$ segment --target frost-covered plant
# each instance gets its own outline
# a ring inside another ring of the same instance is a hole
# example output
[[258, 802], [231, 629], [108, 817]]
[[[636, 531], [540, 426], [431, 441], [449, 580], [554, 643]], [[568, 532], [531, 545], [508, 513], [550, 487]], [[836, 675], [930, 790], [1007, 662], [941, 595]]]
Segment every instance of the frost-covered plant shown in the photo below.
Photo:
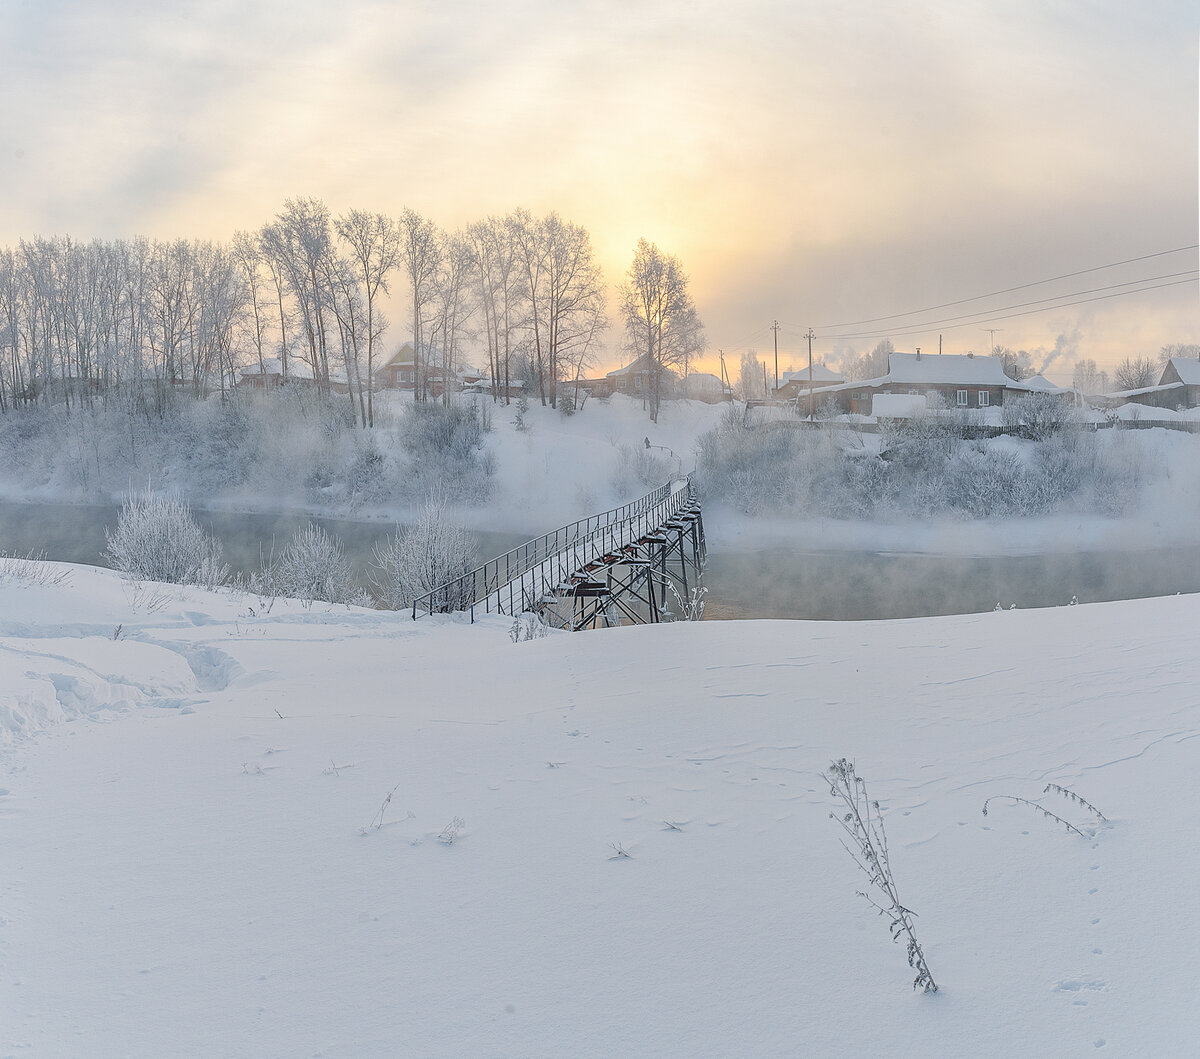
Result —
[[439, 833], [437, 837], [439, 841], [446, 845], [453, 845], [461, 833], [465, 826], [465, 821], [460, 816], [455, 816], [447, 826]]
[[1107, 822], [1105, 815], [1094, 805], [1070, 789], [1055, 783], [1048, 783], [1043, 790], [1043, 795], [1053, 792], [1057, 793], [1094, 814], [1102, 822]]
[[1003, 800], [1028, 806], [1042, 816], [1056, 823], [1063, 825], [1067, 831], [1083, 838], [1089, 837], [1077, 827], [1062, 817], [1043, 806], [1038, 802], [1018, 796], [1008, 795], [995, 795], [985, 800], [982, 810], [984, 816], [988, 816], [988, 806], [992, 800]]
[[414, 523], [388, 539], [386, 545], [375, 545], [370, 580], [382, 605], [391, 609], [400, 609], [411, 604], [417, 598], [436, 589], [446, 587], [433, 602], [432, 610], [439, 612], [449, 612], [467, 607], [473, 602], [473, 585], [469, 580], [453, 583], [474, 569], [477, 561], [478, 544], [473, 534], [453, 521], [445, 498], [433, 496], [425, 504]]
[[549, 633], [549, 628], [538, 614], [533, 612], [525, 612], [515, 617], [509, 633], [511, 640], [515, 643], [525, 642], [546, 637]]
[[[1090, 837], [1084, 831], [1061, 816], [1048, 809], [1038, 801], [1012, 795], [996, 795], [985, 800], [983, 807], [983, 815], [988, 816], [988, 804], [995, 799], [1004, 800], [1015, 804], [1026, 805], [1045, 818], [1062, 825], [1068, 832], [1084, 838]], [[1101, 823], [1107, 823], [1107, 819], [1101, 811], [1088, 801], [1071, 790], [1056, 783], [1047, 783], [1043, 790], [1043, 796], [1052, 792], [1058, 794], [1095, 815]]]
[[871, 892], [857, 892], [888, 920], [894, 942], [905, 938], [909, 966], [917, 971], [912, 987], [928, 993], [937, 992], [938, 988], [929, 970], [912, 922], [915, 913], [903, 906], [899, 898], [890, 863], [887, 841], [878, 801], [870, 800], [864, 780], [856, 774], [854, 764], [843, 758], [833, 762], [824, 774], [830, 785], [831, 793], [843, 803], [844, 811], [830, 814], [847, 835], [851, 844], [842, 844], [868, 878]]
[[620, 496], [642, 493], [648, 488], [657, 487], [670, 478], [675, 468], [674, 461], [643, 446], [619, 445], [617, 453], [617, 459], [611, 475], [611, 482], [614, 492]]
[[29, 551], [25, 556], [10, 556], [0, 551], [0, 584], [9, 583], [32, 587], [46, 587], [69, 584], [71, 579], [70, 571], [46, 562], [44, 552]]
[[222, 584], [228, 576], [229, 568], [223, 561], [219, 542], [196, 521], [189, 506], [179, 498], [149, 494], [127, 499], [120, 510], [116, 530], [106, 532], [106, 557], [116, 569], [136, 580], [196, 585], [212, 588]]
[[368, 605], [368, 597], [356, 581], [350, 561], [346, 556], [343, 542], [312, 522], [294, 533], [277, 558], [264, 564], [259, 587], [261, 594], [294, 598], [310, 603], [314, 601], [362, 605]]

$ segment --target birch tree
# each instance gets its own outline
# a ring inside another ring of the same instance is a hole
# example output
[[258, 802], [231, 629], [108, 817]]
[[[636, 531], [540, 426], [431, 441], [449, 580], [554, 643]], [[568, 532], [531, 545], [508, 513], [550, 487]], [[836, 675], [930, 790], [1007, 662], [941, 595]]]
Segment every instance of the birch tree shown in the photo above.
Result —
[[684, 363], [703, 348], [702, 325], [688, 289], [688, 279], [677, 258], [661, 251], [656, 245], [642, 238], [638, 242], [633, 259], [620, 292], [628, 348], [636, 358], [646, 357], [652, 374], [649, 404], [650, 419], [657, 423], [661, 396], [662, 377], [670, 367]]
[[381, 214], [353, 209], [335, 222], [338, 234], [349, 246], [362, 288], [366, 309], [367, 426], [373, 426], [373, 398], [375, 363], [375, 343], [385, 324], [378, 307], [379, 295], [389, 293], [388, 276], [400, 266], [402, 259], [400, 229], [393, 220]]
[[401, 250], [412, 297], [412, 321], [414, 360], [414, 400], [424, 400], [426, 395], [425, 378], [422, 367], [425, 316], [436, 293], [436, 285], [442, 257], [440, 233], [432, 223], [410, 208], [405, 208], [400, 220]]

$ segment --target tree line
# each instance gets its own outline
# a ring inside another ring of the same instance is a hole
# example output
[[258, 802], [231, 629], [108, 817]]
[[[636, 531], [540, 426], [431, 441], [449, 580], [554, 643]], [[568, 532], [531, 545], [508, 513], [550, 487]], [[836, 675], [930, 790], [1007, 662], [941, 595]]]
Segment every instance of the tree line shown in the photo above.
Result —
[[[184, 391], [198, 398], [231, 390], [240, 368], [253, 364], [287, 378], [310, 377], [322, 393], [344, 392], [356, 423], [374, 426], [373, 380], [384, 359], [383, 337], [389, 325], [381, 305], [397, 278], [408, 284], [416, 400], [449, 399], [447, 383], [462, 365], [466, 350], [485, 353], [494, 397], [507, 399], [518, 377], [551, 407], [593, 367], [600, 337], [608, 327], [604, 280], [587, 230], [553, 212], [538, 218], [522, 208], [448, 233], [411, 208], [397, 217], [356, 209], [335, 217], [320, 199], [294, 199], [256, 232], [236, 232], [231, 241], [122, 239], [79, 242], [67, 236], [37, 237], [0, 250], [0, 412], [36, 402], [77, 405], [124, 394], [148, 414], [161, 414], [172, 396]], [[685, 364], [702, 349], [703, 332], [680, 261], [642, 239], [618, 293], [628, 352], [654, 364], [650, 414], [657, 416], [661, 368]]]

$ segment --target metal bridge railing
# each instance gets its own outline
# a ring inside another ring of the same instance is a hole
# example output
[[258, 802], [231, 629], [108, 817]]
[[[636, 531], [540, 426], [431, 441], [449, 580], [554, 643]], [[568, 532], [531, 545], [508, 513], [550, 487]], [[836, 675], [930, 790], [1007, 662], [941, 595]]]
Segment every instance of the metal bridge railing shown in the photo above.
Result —
[[411, 616], [469, 609], [473, 620], [475, 608], [481, 606], [485, 613], [517, 614], [526, 609], [542, 595], [604, 555], [624, 547], [657, 528], [692, 499], [690, 476], [671, 481], [633, 502], [564, 526], [523, 544], [469, 572], [414, 599]]

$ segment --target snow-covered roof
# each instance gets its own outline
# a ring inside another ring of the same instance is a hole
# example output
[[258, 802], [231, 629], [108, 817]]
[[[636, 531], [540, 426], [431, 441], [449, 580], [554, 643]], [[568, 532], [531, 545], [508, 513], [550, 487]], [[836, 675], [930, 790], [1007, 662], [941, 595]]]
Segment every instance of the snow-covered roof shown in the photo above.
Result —
[[1169, 383], [1120, 391], [1115, 391], [1100, 396], [1110, 399], [1116, 399], [1140, 396], [1169, 391], [1181, 387], [1184, 383]]
[[[832, 370], [822, 363], [813, 363], [811, 377], [814, 382], [845, 382], [845, 375]], [[803, 383], [809, 382], [809, 371], [807, 367], [798, 371], [786, 372], [780, 375], [781, 386], [793, 380]]]
[[981, 386], [1010, 386], [1013, 381], [1004, 372], [1000, 361], [997, 357], [951, 354], [941, 355], [893, 353], [889, 355], [889, 371], [886, 377], [888, 382], [911, 385], [932, 384], [961, 384]]
[[[256, 361], [239, 369], [239, 374], [245, 378], [264, 376], [282, 376], [282, 364], [279, 357], [264, 357], [261, 365]], [[313, 379], [313, 374], [311, 368], [299, 358], [294, 357], [289, 361], [288, 373], [289, 378]]]
[[1200, 386], [1200, 359], [1173, 357], [1169, 362], [1178, 374], [1183, 383], [1190, 386]]
[[690, 372], [684, 380], [685, 387], [690, 391], [701, 392], [720, 392], [724, 390], [725, 386], [720, 378], [710, 373], [698, 372]]
[[1026, 390], [1032, 392], [1052, 394], [1066, 394], [1072, 392], [1070, 388], [1056, 385], [1040, 374], [1036, 374], [1028, 378], [1018, 381], [1009, 380], [1008, 385], [1011, 389]]
[[632, 362], [618, 369], [606, 373], [606, 377], [613, 378], [644, 372], [648, 373], [654, 371], [656, 367], [665, 374], [674, 374], [671, 369], [654, 363], [648, 354], [643, 354]]

